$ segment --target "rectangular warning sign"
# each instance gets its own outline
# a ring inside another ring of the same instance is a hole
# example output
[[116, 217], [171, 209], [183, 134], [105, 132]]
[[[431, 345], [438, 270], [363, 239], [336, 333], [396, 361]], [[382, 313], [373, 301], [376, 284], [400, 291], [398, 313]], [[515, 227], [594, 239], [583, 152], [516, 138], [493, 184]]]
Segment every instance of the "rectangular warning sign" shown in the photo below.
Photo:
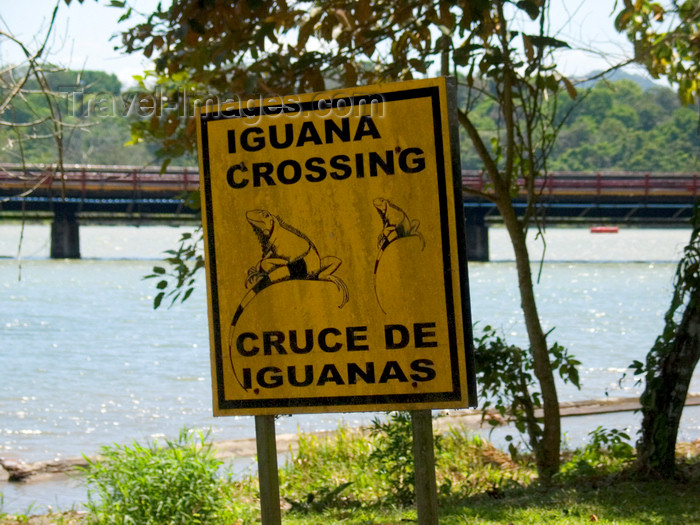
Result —
[[455, 86], [443, 78], [282, 97], [273, 97], [245, 103], [201, 108], [198, 120], [202, 205], [205, 233], [214, 409], [215, 415], [292, 413], [464, 407], [475, 402], [461, 187], [456, 130], [448, 108]]

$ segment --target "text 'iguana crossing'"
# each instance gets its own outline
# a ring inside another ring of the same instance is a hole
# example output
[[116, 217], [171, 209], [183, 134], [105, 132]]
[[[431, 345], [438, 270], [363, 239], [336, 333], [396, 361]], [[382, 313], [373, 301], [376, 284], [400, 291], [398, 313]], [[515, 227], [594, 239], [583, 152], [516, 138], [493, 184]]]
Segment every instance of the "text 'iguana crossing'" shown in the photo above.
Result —
[[[408, 174], [422, 172], [427, 167], [423, 148], [398, 146], [388, 150], [326, 156], [318, 147], [329, 145], [381, 139], [379, 128], [370, 115], [357, 118], [328, 119], [321, 121], [305, 121], [298, 125], [290, 123], [270, 125], [264, 128], [257, 126], [248, 127], [239, 132], [235, 129], [227, 130], [228, 153], [237, 156], [239, 161], [230, 165], [226, 173], [226, 180], [229, 187], [235, 189], [250, 187], [256, 188], [270, 186], [295, 184], [301, 181], [320, 182], [327, 180], [343, 180], [351, 178], [375, 177], [379, 175], [393, 175], [400, 172]], [[307, 148], [315, 153], [302, 160], [291, 158], [274, 163], [266, 160], [258, 162], [246, 161], [251, 155], [268, 150], [283, 150], [289, 148]]]

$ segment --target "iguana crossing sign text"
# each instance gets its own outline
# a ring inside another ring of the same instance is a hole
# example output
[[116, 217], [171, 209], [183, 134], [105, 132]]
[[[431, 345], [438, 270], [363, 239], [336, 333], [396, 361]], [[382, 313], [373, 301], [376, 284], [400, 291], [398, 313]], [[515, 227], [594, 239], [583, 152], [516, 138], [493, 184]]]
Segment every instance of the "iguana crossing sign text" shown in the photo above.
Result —
[[217, 415], [464, 407], [473, 388], [471, 364], [471, 336], [458, 157], [454, 153], [457, 137], [447, 108], [453, 87], [441, 78], [286, 97], [271, 97], [255, 102], [202, 108], [199, 117], [200, 172], [207, 258], [214, 410]]

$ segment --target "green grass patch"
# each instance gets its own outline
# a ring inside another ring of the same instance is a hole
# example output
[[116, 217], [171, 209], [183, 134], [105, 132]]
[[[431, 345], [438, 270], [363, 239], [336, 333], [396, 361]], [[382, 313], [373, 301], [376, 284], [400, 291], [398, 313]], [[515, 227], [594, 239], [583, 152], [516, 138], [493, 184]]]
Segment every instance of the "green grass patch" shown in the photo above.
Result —
[[697, 503], [700, 492], [700, 485], [697, 480], [693, 482], [663, 481], [645, 482], [625, 481], [613, 476], [594, 483], [565, 484], [544, 490], [535, 486], [521, 490], [507, 491], [497, 501], [485, 495], [474, 496], [458, 505], [442, 509], [440, 524], [505, 524], [509, 523], [526, 524], [579, 524], [587, 522], [595, 522], [621, 525], [626, 524], [683, 524], [700, 523], [700, 510]]
[[[478, 436], [456, 429], [437, 437], [435, 447], [441, 524], [579, 524], [593, 522], [616, 524], [681, 524], [700, 523], [700, 444], [680, 452], [678, 480], [668, 481], [635, 481], [628, 472], [632, 456], [620, 432], [596, 430], [588, 446], [570, 453], [554, 485], [544, 488], [537, 483], [533, 463], [526, 455], [515, 459]], [[104, 460], [90, 468], [87, 479], [96, 490], [85, 514], [75, 513], [12, 517], [0, 515], [0, 525], [35, 524], [80, 525], [98, 523], [168, 524], [189, 523], [240, 525], [260, 523], [258, 476], [254, 475], [234, 480], [224, 473], [203, 436], [186, 433], [174, 443], [109, 447]], [[413, 486], [410, 435], [405, 432], [411, 420], [397, 416], [378, 422], [370, 432], [342, 427], [332, 436], [300, 435], [299, 447], [280, 468], [280, 490], [284, 525], [343, 524], [371, 525], [411, 523], [417, 519], [413, 502], [405, 501]]]

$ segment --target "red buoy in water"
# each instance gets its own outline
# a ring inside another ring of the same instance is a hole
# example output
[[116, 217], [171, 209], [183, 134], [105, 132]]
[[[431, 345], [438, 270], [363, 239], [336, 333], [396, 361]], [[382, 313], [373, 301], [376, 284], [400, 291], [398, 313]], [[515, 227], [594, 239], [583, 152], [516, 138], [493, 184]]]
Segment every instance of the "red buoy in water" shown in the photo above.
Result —
[[590, 233], [618, 233], [618, 227], [614, 226], [592, 226], [594, 227], [590, 227]]

